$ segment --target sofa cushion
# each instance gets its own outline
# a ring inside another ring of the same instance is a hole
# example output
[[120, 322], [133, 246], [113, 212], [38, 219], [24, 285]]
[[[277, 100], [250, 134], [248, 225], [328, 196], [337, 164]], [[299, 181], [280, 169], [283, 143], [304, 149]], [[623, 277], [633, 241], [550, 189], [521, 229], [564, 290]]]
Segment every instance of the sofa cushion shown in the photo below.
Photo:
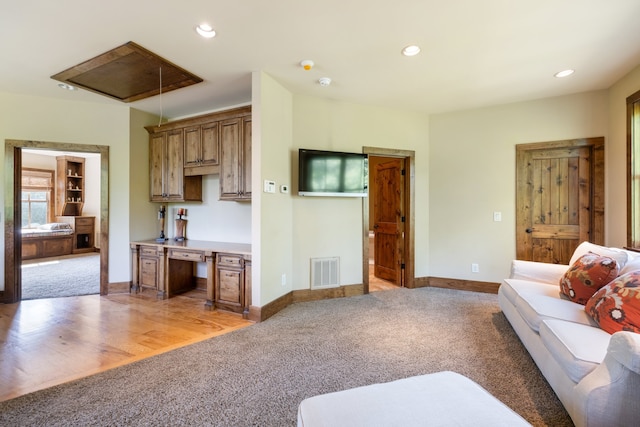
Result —
[[576, 383], [592, 371], [604, 360], [611, 335], [596, 327], [560, 320], [549, 319], [542, 322], [540, 328], [540, 338], [547, 349], [569, 378]]
[[545, 283], [527, 280], [513, 279], [504, 279], [501, 289], [507, 299], [515, 306], [518, 295], [522, 293], [527, 294], [545, 295], [552, 297], [557, 297], [558, 294], [557, 285], [553, 285]]
[[518, 295], [516, 302], [516, 308], [526, 322], [534, 331], [539, 332], [540, 325], [542, 320], [551, 319], [558, 319], [586, 325], [596, 326], [585, 311], [582, 305], [560, 298], [556, 290], [555, 296], [540, 295], [523, 293]]
[[583, 255], [572, 264], [560, 281], [560, 291], [563, 296], [574, 302], [584, 305], [595, 292], [618, 276], [619, 269], [617, 263], [613, 258], [589, 252]]
[[612, 334], [618, 331], [628, 331], [640, 333], [640, 271], [636, 271], [625, 274], [619, 277], [595, 293], [585, 306], [585, 310], [597, 323], [603, 330]]
[[630, 272], [635, 271], [639, 271], [640, 269], [640, 255], [632, 257], [629, 257], [628, 261], [622, 269], [620, 270], [619, 275], [621, 276]]
[[619, 268], [623, 268], [627, 262], [628, 258], [627, 252], [621, 249], [615, 248], [610, 248], [598, 245], [588, 242], [582, 242], [575, 250], [570, 260], [569, 265], [573, 265], [580, 257], [590, 252], [603, 256], [607, 256], [616, 260]]

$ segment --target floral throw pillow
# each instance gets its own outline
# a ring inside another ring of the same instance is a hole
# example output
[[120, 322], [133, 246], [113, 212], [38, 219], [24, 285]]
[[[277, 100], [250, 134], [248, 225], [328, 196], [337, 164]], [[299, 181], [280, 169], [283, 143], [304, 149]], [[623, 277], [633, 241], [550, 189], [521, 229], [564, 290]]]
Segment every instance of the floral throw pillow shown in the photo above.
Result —
[[577, 259], [560, 280], [560, 289], [561, 295], [574, 302], [585, 305], [594, 293], [617, 277], [619, 270], [617, 262], [612, 258], [589, 252]]
[[587, 303], [584, 310], [597, 322], [601, 329], [611, 334], [620, 331], [631, 331], [636, 333], [640, 333], [640, 271], [634, 271], [621, 276], [612, 282], [606, 285], [594, 294]]

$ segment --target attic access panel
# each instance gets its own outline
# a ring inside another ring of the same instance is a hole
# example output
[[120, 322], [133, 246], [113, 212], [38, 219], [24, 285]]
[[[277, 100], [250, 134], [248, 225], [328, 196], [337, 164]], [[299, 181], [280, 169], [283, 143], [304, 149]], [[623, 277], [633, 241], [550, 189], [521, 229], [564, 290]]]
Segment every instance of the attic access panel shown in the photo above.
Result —
[[132, 102], [160, 94], [160, 80], [162, 80], [162, 93], [189, 86], [203, 81], [203, 79], [183, 69], [133, 42], [129, 42], [116, 48], [52, 76], [50, 78], [125, 102]]

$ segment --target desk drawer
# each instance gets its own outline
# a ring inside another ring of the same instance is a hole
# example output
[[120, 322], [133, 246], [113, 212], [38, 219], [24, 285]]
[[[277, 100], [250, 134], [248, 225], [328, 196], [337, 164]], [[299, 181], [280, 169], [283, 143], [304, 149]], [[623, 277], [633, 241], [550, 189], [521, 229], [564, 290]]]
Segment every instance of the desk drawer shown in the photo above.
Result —
[[159, 255], [156, 247], [146, 246], [140, 246], [139, 253], [140, 251], [140, 255], [155, 256]]
[[244, 264], [243, 257], [238, 255], [218, 254], [217, 257], [217, 265], [221, 267], [242, 268]]
[[76, 226], [75, 234], [91, 234], [95, 231], [94, 230], [93, 226]]
[[80, 227], [89, 227], [93, 228], [94, 224], [94, 219], [93, 217], [87, 218], [82, 218], [80, 217], [75, 219], [75, 225], [76, 229]]
[[169, 258], [198, 262], [204, 262], [204, 255], [200, 252], [194, 252], [185, 250], [171, 249], [169, 251]]

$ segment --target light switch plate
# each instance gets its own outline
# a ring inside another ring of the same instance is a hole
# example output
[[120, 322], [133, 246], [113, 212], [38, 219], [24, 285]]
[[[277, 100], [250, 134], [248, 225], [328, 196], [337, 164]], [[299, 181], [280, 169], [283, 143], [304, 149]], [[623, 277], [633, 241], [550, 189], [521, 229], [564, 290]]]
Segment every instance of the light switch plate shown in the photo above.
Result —
[[264, 182], [264, 192], [267, 193], [275, 193], [276, 189], [276, 185], [274, 181], [266, 180]]

